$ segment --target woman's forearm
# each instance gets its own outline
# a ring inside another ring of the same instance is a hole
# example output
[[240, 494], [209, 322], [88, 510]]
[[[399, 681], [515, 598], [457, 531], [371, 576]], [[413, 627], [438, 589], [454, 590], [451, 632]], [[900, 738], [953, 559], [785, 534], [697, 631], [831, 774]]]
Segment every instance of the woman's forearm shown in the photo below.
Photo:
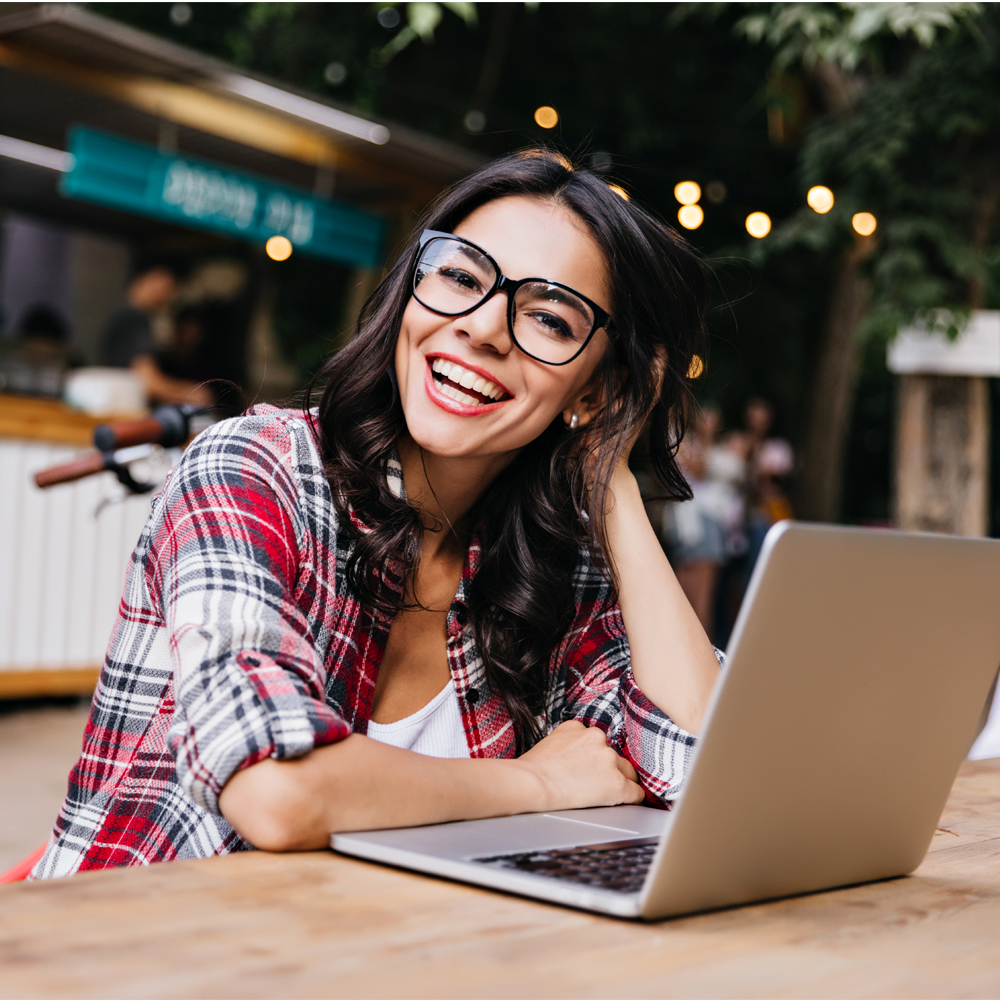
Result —
[[698, 733], [719, 671], [717, 660], [703, 628], [679, 584], [647, 516], [635, 477], [622, 465], [612, 481], [612, 499], [607, 516], [608, 541], [619, 578], [619, 601], [629, 642], [633, 675], [644, 694], [679, 726], [691, 733]]
[[609, 747], [603, 732], [574, 721], [562, 724], [518, 759], [442, 759], [402, 750], [354, 733], [340, 742], [318, 748], [298, 760], [264, 760], [233, 775], [219, 797], [221, 813], [240, 835], [259, 848], [278, 851], [322, 848], [332, 832], [409, 826], [547, 810], [641, 802], [644, 796], [632, 767]]
[[218, 799], [224, 816], [242, 836], [260, 848], [272, 850], [316, 849], [327, 845], [329, 833], [425, 824], [522, 812], [531, 798], [530, 777], [503, 760], [440, 759], [412, 753], [354, 734], [339, 742], [318, 748], [299, 760], [283, 761], [265, 760], [233, 776]]

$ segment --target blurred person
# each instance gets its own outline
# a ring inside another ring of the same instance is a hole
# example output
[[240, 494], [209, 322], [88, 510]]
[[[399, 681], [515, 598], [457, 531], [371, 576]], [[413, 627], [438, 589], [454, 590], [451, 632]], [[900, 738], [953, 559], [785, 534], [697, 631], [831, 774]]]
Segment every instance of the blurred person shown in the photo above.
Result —
[[217, 373], [211, 371], [206, 355], [206, 344], [208, 333], [205, 312], [200, 306], [186, 305], [173, 316], [171, 339], [166, 347], [154, 352], [154, 359], [165, 376], [190, 383], [201, 383], [214, 377]]
[[291, 850], [326, 848], [332, 832], [645, 801], [666, 805], [681, 792], [719, 669], [717, 657], [658, 543], [627, 458], [644, 427], [652, 468], [667, 495], [680, 500], [689, 494], [671, 445], [682, 436], [688, 367], [702, 343], [709, 286], [699, 257], [679, 235], [590, 171], [573, 169], [561, 156], [537, 150], [488, 164], [455, 184], [435, 201], [360, 314], [355, 337], [324, 366], [317, 408], [309, 391], [301, 411], [261, 406], [199, 434], [175, 468], [140, 538], [93, 705], [85, 745], [37, 877], [258, 849]]
[[19, 323], [15, 337], [0, 340], [0, 388], [13, 392], [54, 397], [61, 395], [65, 373], [68, 368], [78, 366], [81, 362], [80, 354], [71, 347], [69, 325], [59, 312], [46, 304], [37, 304], [28, 309]]
[[748, 549], [745, 575], [747, 582], [759, 556], [766, 534], [775, 523], [794, 516], [785, 485], [794, 467], [794, 455], [790, 444], [785, 439], [770, 436], [774, 421], [774, 407], [762, 398], [751, 398], [745, 408], [745, 429], [748, 441], [747, 506], [747, 531]]
[[77, 355], [73, 352], [70, 342], [71, 338], [69, 325], [60, 313], [49, 306], [40, 304], [32, 307], [25, 314], [19, 325], [18, 338], [25, 351], [43, 361], [61, 364], [66, 367], [79, 362]]
[[152, 334], [151, 317], [172, 305], [180, 287], [177, 273], [166, 265], [158, 264], [141, 270], [127, 287], [125, 304], [110, 317], [105, 327], [100, 345], [99, 364], [111, 367], [128, 368], [138, 376], [151, 403], [162, 404], [190, 403], [205, 406], [211, 405], [214, 399], [212, 391], [190, 379], [172, 377], [163, 371], [157, 359]]
[[719, 573], [726, 557], [721, 504], [720, 484], [711, 480], [709, 471], [710, 459], [721, 425], [721, 413], [717, 408], [709, 406], [699, 410], [694, 425], [681, 442], [677, 457], [678, 463], [692, 491], [692, 499], [685, 502], [665, 505], [663, 509], [662, 536], [678, 581], [705, 630], [711, 636], [714, 631], [714, 602]]

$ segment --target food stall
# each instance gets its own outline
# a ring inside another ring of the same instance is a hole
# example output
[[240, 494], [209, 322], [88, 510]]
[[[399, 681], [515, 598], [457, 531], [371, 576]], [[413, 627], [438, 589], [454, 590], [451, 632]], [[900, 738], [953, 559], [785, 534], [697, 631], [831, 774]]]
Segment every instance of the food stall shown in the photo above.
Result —
[[[13, 343], [31, 313], [64, 325], [75, 364], [95, 364], [102, 327], [122, 299], [136, 261], [163, 254], [190, 262], [185, 301], [218, 305], [223, 319], [213, 330], [248, 401], [280, 397], [295, 387], [296, 377], [274, 330], [283, 277], [308, 261], [312, 284], [323, 283], [339, 310], [324, 335], [343, 335], [378, 278], [384, 259], [428, 200], [478, 163], [471, 153], [390, 122], [375, 120], [334, 103], [66, 4], [0, 4], [0, 349]], [[84, 693], [92, 689], [116, 612], [129, 556], [149, 509], [149, 496], [125, 496], [110, 472], [42, 491], [32, 483], [34, 473], [85, 452], [100, 417], [70, 409], [46, 372], [0, 365], [0, 698]], [[286, 240], [291, 261], [264, 253], [272, 236]]]

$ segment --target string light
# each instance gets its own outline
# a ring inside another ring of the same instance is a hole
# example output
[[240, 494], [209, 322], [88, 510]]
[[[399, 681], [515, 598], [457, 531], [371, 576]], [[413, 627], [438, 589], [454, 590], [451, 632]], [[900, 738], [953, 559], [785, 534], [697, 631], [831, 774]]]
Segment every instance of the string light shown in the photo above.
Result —
[[683, 227], [689, 230], [697, 229], [702, 223], [704, 219], [704, 213], [701, 207], [696, 204], [685, 204], [678, 210], [678, 220]]
[[534, 113], [534, 121], [541, 127], [547, 129], [553, 128], [558, 124], [559, 118], [557, 111], [552, 106], [540, 106]]
[[699, 378], [703, 374], [705, 367], [704, 363], [700, 356], [695, 353], [692, 357], [687, 374], [687, 378], [694, 380]]
[[771, 230], [771, 219], [766, 213], [758, 211], [750, 214], [747, 218], [745, 224], [747, 232], [754, 238], [761, 239], [765, 237]]
[[821, 185], [810, 187], [806, 198], [808, 206], [819, 214], [825, 214], [831, 210], [834, 204], [834, 195], [830, 189]]
[[293, 252], [293, 247], [289, 239], [280, 235], [271, 236], [266, 242], [265, 247], [265, 252], [270, 259], [277, 261], [283, 261], [289, 258]]
[[674, 191], [675, 198], [681, 205], [686, 206], [693, 205], [698, 202], [701, 196], [701, 188], [695, 181], [682, 181], [675, 186]]
[[876, 230], [877, 224], [877, 220], [871, 213], [865, 212], [856, 213], [852, 218], [852, 225], [857, 234], [868, 237]]

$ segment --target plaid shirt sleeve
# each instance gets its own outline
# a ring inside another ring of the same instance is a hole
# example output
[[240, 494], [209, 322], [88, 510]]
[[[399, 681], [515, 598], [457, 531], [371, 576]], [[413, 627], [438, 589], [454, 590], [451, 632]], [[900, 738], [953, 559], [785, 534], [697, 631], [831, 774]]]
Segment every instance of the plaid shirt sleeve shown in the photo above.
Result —
[[[666, 805], [680, 794], [694, 754], [696, 738], [676, 724], [648, 699], [636, 683], [632, 673], [628, 641], [619, 606], [610, 587], [585, 557], [575, 580], [578, 597], [577, 619], [562, 644], [566, 673], [565, 701], [560, 721], [573, 719], [602, 728], [607, 734], [609, 743], [634, 766], [650, 804]], [[715, 650], [721, 666], [723, 654]]]
[[161, 497], [146, 575], [149, 593], [167, 627], [176, 685], [176, 707], [167, 743], [175, 756], [178, 782], [194, 802], [218, 815], [218, 795], [234, 772], [266, 758], [297, 758], [316, 746], [346, 737], [351, 728], [324, 701], [325, 671], [304, 610], [309, 601], [296, 602], [301, 566], [314, 558], [308, 511], [300, 480], [294, 475], [297, 441], [278, 420], [246, 417], [201, 433], [170, 478]]

